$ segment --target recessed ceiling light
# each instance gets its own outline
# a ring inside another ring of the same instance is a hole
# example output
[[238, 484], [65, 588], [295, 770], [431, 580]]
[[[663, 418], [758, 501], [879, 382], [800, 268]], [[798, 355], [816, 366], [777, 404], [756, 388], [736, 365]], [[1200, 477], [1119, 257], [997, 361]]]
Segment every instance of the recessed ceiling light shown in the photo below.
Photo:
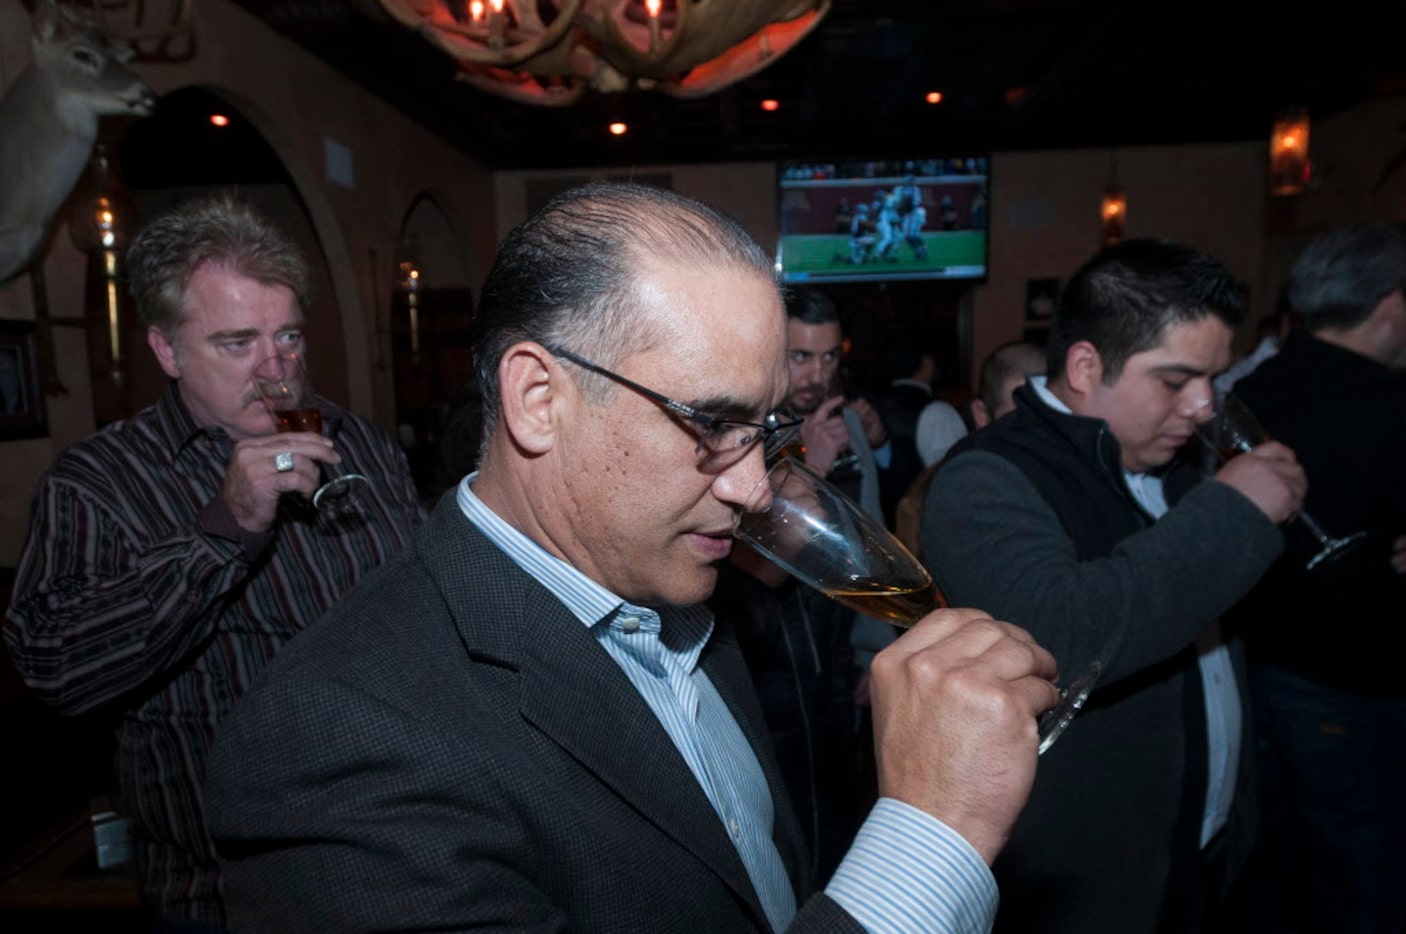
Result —
[[608, 127], [609, 132], [613, 135], [619, 136], [623, 135], [627, 132], [628, 128], [627, 124], [623, 122], [611, 122]]
[[769, 112], [773, 112], [779, 109], [780, 105], [779, 101], [772, 99], [763, 99], [760, 104], [762, 110]]
[[943, 99], [943, 94], [938, 91], [929, 91], [925, 96], [926, 102], [934, 105], [940, 103]]
[[209, 118], [210, 123], [217, 127], [227, 127], [231, 122], [228, 116], [221, 114], [212, 114]]

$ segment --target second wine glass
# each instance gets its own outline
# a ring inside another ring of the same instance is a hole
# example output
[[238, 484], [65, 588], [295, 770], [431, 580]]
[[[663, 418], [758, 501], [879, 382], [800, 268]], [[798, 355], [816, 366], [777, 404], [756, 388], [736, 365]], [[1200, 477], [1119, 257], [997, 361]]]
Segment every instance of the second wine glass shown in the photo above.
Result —
[[[288, 352], [267, 358], [254, 371], [254, 385], [274, 419], [279, 432], [310, 432], [322, 434], [324, 430], [321, 404], [314, 390], [301, 352]], [[322, 508], [325, 501], [342, 500], [357, 488], [370, 483], [362, 474], [345, 471], [338, 465], [324, 463], [319, 466], [323, 482], [311, 497], [314, 508]]]
[[[858, 612], [885, 619], [906, 629], [931, 612], [950, 605], [925, 568], [886, 528], [825, 479], [799, 461], [787, 457], [773, 465], [736, 520], [734, 535], [806, 584]], [[1061, 702], [1041, 716], [1039, 753], [1044, 754], [1074, 718], [1100, 675], [1102, 666], [1096, 661], [1061, 691]]]
[[[1212, 418], [1196, 428], [1201, 440], [1215, 450], [1222, 464], [1270, 440], [1267, 432], [1247, 406], [1233, 393], [1228, 392], [1216, 400], [1216, 409]], [[1304, 565], [1307, 570], [1312, 570], [1348, 552], [1366, 536], [1364, 531], [1340, 537], [1332, 535], [1305, 511], [1300, 511], [1296, 519], [1311, 534], [1318, 546], [1317, 550]]]

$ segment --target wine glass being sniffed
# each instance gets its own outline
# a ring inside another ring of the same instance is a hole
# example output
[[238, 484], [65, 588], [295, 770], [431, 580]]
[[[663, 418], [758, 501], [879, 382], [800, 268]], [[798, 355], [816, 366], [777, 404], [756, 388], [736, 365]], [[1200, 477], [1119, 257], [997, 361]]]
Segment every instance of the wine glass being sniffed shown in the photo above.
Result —
[[[273, 418], [279, 432], [310, 432], [322, 434], [324, 429], [320, 399], [316, 396], [302, 352], [289, 351], [266, 358], [254, 371], [253, 384]], [[364, 475], [344, 470], [339, 464], [320, 463], [319, 467], [323, 481], [312, 497], [313, 506], [320, 509], [327, 503], [345, 501], [356, 490], [370, 483]]]
[[[1269, 435], [1243, 401], [1233, 393], [1226, 392], [1217, 399], [1215, 411], [1211, 419], [1197, 427], [1197, 432], [1203, 442], [1215, 451], [1222, 464], [1270, 440]], [[1313, 537], [1319, 547], [1304, 566], [1308, 570], [1312, 570], [1344, 554], [1360, 543], [1366, 534], [1360, 531], [1343, 537], [1334, 537], [1305, 511], [1300, 511], [1296, 519]]]
[[[906, 629], [931, 612], [950, 605], [925, 568], [884, 526], [817, 473], [796, 459], [785, 457], [775, 463], [739, 513], [733, 535], [805, 583], [858, 612], [889, 621]], [[1061, 702], [1041, 716], [1039, 723], [1040, 753], [1044, 753], [1075, 718], [1102, 670], [1096, 661], [1061, 691]]]

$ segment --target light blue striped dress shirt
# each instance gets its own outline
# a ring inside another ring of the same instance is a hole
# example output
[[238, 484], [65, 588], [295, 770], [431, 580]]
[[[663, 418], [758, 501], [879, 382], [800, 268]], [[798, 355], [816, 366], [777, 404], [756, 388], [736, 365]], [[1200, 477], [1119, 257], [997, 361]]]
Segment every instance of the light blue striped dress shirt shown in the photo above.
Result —
[[[662, 619], [658, 610], [630, 605], [545, 550], [492, 512], [472, 493], [473, 473], [458, 486], [458, 503], [465, 516], [513, 561], [560, 599], [568, 610], [590, 629], [660, 721], [729, 833], [775, 931], [785, 930], [797, 911], [795, 895], [773, 838], [774, 806], [760, 764], [729, 709], [697, 662], [714, 626], [706, 606], [666, 607]], [[988, 868], [964, 839], [928, 815], [891, 799], [880, 799], [826, 892], [873, 932], [949, 931], [966, 933], [989, 930], [995, 913], [996, 889]]]

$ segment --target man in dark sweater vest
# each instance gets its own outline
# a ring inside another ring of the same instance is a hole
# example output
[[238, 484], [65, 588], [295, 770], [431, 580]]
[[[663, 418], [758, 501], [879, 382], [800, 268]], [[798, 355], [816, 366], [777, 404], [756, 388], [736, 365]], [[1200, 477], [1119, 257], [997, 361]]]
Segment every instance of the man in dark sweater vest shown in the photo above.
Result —
[[1248, 591], [1284, 546], [1278, 525], [1297, 513], [1307, 483], [1291, 449], [1271, 441], [1230, 462], [1205, 483], [1196, 464], [1178, 454], [1212, 412], [1212, 378], [1229, 364], [1233, 328], [1244, 312], [1245, 292], [1216, 259], [1182, 245], [1141, 239], [1101, 252], [1071, 279], [1052, 324], [1047, 378], [1034, 377], [1016, 393], [1016, 411], [959, 443], [938, 472], [926, 502], [922, 533], [926, 560], [949, 600], [983, 605], [1026, 628], [1054, 653], [1067, 679], [1097, 660], [1104, 666], [1100, 683], [1072, 727], [1041, 761], [1032, 797], [996, 870], [1002, 894], [997, 930], [1089, 933], [1196, 929], [1248, 848], [1244, 801], [1246, 742], [1236, 658], [1219, 633], [1218, 616]]

